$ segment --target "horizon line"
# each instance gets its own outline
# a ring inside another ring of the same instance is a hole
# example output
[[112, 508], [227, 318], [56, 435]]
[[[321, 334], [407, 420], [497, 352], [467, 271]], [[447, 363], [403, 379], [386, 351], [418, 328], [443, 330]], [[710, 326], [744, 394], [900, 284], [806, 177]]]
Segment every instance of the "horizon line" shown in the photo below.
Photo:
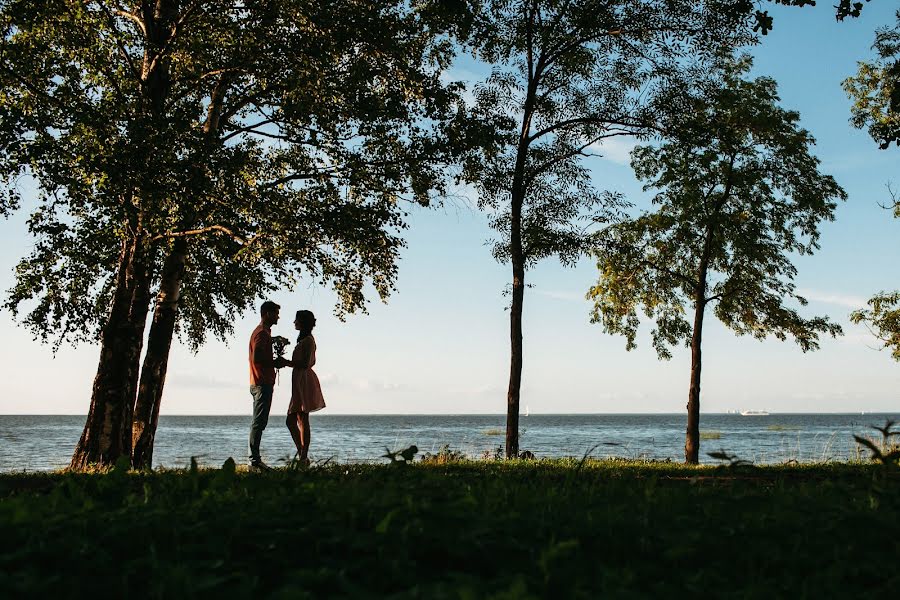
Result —
[[[768, 415], [741, 415], [740, 411], [726, 412], [700, 412], [706, 415], [764, 416], [789, 415], [848, 415], [871, 414], [900, 415], [900, 410], [893, 411], [873, 410], [861, 411], [828, 411], [824, 412], [808, 411], [768, 411]], [[685, 412], [575, 412], [547, 413], [541, 412], [528, 415], [520, 412], [519, 417], [526, 418], [533, 416], [631, 416], [654, 415], [685, 415]], [[447, 417], [468, 416], [488, 416], [505, 417], [507, 413], [327, 413], [319, 416], [439, 416]], [[159, 415], [163, 417], [252, 417], [251, 413], [171, 413]], [[0, 417], [15, 416], [44, 416], [87, 417], [87, 413], [1, 413]]]

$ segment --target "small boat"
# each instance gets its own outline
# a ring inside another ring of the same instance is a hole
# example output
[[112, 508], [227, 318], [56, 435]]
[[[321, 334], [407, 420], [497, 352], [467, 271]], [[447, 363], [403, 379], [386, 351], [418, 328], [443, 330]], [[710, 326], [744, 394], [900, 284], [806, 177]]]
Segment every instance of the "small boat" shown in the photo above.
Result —
[[526, 405], [525, 410], [525, 412], [523, 416], [527, 417], [528, 415], [529, 417], [529, 407], [530, 406]]
[[740, 413], [743, 416], [768, 416], [770, 413], [764, 410], [741, 410]]

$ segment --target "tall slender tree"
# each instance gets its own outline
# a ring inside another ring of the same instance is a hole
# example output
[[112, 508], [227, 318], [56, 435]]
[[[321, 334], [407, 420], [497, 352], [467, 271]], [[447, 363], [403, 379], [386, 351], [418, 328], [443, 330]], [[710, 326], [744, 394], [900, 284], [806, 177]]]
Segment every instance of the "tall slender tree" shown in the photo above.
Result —
[[[4, 94], [0, 100], [0, 130], [14, 134], [16, 142], [2, 146], [2, 173], [8, 183], [21, 173], [31, 174], [42, 188], [41, 200], [29, 223], [38, 245], [22, 262], [7, 307], [29, 305], [23, 321], [41, 335], [69, 341], [100, 337], [101, 356], [86, 426], [71, 465], [110, 464], [136, 447], [136, 465], [149, 465], [172, 336], [178, 327], [197, 345], [207, 331], [220, 335], [230, 332], [230, 317], [267, 291], [304, 273], [336, 285], [342, 311], [364, 308], [363, 285], [370, 281], [383, 298], [393, 289], [404, 199], [424, 202], [441, 181], [434, 130], [454, 101], [453, 87], [439, 81], [454, 49], [444, 33], [445, 13], [436, 4], [347, 0], [325, 3], [289, 0], [243, 2], [161, 0], [129, 3], [55, 0], [4, 3], [0, 16], [4, 37], [0, 66]], [[144, 330], [154, 288], [156, 297], [142, 376], [138, 377]]]
[[804, 352], [818, 348], [818, 334], [840, 335], [841, 328], [822, 317], [805, 318], [785, 301], [806, 305], [806, 300], [797, 294], [792, 280], [796, 273], [789, 254], [809, 254], [818, 248], [819, 222], [832, 219], [837, 199], [845, 199], [845, 193], [832, 177], [819, 172], [819, 161], [810, 153], [814, 141], [809, 132], [799, 127], [799, 114], [779, 107], [775, 81], [769, 78], [744, 79], [752, 66], [748, 58], [725, 62], [722, 85], [697, 102], [669, 131], [661, 146], [640, 146], [632, 152], [632, 165], [638, 178], [648, 181], [645, 190], [659, 190], [652, 200], [657, 209], [609, 228], [599, 237], [596, 253], [599, 281], [587, 294], [594, 302], [593, 320], [602, 324], [606, 332], [625, 335], [628, 349], [634, 349], [639, 322], [638, 309], [655, 322], [653, 345], [661, 359], [671, 358], [670, 346], [684, 342], [691, 348], [691, 369], [688, 399], [685, 462], [695, 465], [699, 460], [699, 422], [703, 327], [707, 308], [713, 306], [715, 316], [735, 333], [763, 339], [770, 335], [782, 340], [791, 335]]
[[479, 205], [491, 214], [491, 224], [501, 237], [494, 245], [494, 258], [511, 266], [510, 340], [511, 354], [507, 406], [506, 456], [515, 457], [519, 452], [518, 423], [523, 365], [523, 308], [527, 269], [543, 258], [557, 256], [563, 264], [571, 264], [587, 250], [592, 223], [606, 222], [616, 210], [616, 196], [595, 190], [584, 162], [604, 140], [621, 136], [644, 136], [662, 127], [659, 117], [663, 105], [679, 105], [719, 51], [749, 41], [751, 4], [685, 0], [528, 0], [514, 1], [486, 1], [473, 41], [475, 55], [493, 65], [490, 77], [476, 89], [473, 116], [498, 127], [494, 143], [468, 163], [466, 173], [479, 192]]

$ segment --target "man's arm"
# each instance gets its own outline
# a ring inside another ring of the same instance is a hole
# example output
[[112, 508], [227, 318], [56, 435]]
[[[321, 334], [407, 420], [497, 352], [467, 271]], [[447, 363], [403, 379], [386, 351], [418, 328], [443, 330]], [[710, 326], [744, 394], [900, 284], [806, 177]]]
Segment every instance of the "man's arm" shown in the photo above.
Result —
[[261, 331], [254, 335], [253, 342], [254, 349], [252, 359], [253, 363], [262, 368], [272, 368], [276, 367], [272, 354], [272, 347], [271, 336]]

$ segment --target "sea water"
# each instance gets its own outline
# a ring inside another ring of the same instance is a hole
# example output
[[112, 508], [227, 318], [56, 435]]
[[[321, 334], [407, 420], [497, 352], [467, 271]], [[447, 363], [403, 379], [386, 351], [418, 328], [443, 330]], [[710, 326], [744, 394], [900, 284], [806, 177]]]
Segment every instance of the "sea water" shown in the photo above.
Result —
[[[736, 414], [701, 414], [701, 463], [716, 463], [707, 453], [720, 451], [757, 464], [857, 460], [868, 455], [853, 439], [854, 433], [880, 441], [881, 437], [871, 426], [884, 424], [887, 419], [900, 421], [900, 414], [855, 414], [779, 414], [747, 416]], [[415, 444], [421, 452], [437, 453], [444, 445], [473, 459], [495, 454], [504, 444], [505, 415], [350, 415], [312, 414], [312, 461], [355, 462], [384, 462], [386, 450], [396, 451]], [[581, 456], [682, 460], [686, 417], [681, 414], [600, 414], [534, 415], [520, 417], [520, 450], [530, 450], [539, 458]], [[194, 456], [200, 465], [217, 466], [231, 456], [240, 463], [246, 462], [250, 416], [161, 416], [154, 451], [154, 467], [186, 467]], [[0, 415], [0, 471], [43, 471], [65, 467], [82, 432], [85, 416], [46, 416]], [[274, 467], [293, 457], [294, 447], [281, 415], [272, 415], [262, 440], [263, 459]]]

